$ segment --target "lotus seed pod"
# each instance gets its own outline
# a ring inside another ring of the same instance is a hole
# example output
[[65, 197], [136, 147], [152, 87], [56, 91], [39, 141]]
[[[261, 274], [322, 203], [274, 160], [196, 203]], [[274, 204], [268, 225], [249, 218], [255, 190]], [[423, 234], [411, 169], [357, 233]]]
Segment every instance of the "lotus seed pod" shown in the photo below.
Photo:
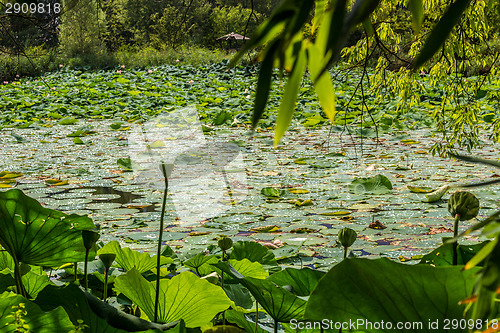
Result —
[[477, 216], [479, 209], [479, 201], [473, 193], [462, 191], [458, 191], [451, 195], [448, 201], [448, 210], [454, 218], [458, 213], [459, 219], [461, 221], [469, 220]]
[[352, 229], [346, 227], [342, 229], [341, 229], [338, 234], [338, 238], [341, 244], [346, 248], [351, 246], [355, 241], [357, 237], [357, 233]]
[[103, 263], [106, 269], [109, 269], [111, 266], [113, 262], [116, 257], [116, 254], [109, 253], [107, 254], [103, 254], [99, 255], [99, 258]]
[[233, 242], [229, 237], [223, 236], [218, 241], [218, 245], [221, 249], [225, 251], [233, 247]]
[[87, 250], [90, 250], [95, 244], [99, 238], [101, 236], [97, 232], [89, 230], [83, 230], [82, 233], [82, 235], [84, 246]]

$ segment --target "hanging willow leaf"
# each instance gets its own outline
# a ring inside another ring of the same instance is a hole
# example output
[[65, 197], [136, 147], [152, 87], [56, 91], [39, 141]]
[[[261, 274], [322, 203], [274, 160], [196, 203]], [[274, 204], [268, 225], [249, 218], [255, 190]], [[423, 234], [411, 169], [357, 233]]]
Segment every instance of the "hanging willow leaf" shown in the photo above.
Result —
[[423, 1], [421, 0], [409, 0], [409, 8], [412, 14], [412, 18], [413, 28], [415, 33], [419, 33], [423, 20], [424, 16], [423, 9]]
[[38, 201], [27, 196], [20, 190], [13, 189], [5, 192], [0, 192], [0, 243], [15, 260], [28, 264], [42, 266], [55, 267], [65, 263], [83, 261], [85, 256], [85, 248], [82, 241], [82, 231], [95, 228], [94, 222], [88, 217], [75, 214], [70, 215], [54, 210], [42, 207]]
[[322, 108], [331, 123], [333, 123], [336, 115], [336, 100], [334, 87], [328, 72], [321, 74], [322, 64], [322, 57], [320, 47], [313, 45], [308, 48], [309, 67], [319, 101]]
[[451, 4], [436, 25], [427, 39], [421, 51], [415, 60], [413, 66], [414, 70], [420, 67], [434, 55], [443, 44], [453, 28], [458, 22], [463, 13], [471, 2], [471, 0], [457, 0]]
[[305, 52], [299, 43], [299, 49], [297, 57], [295, 61], [293, 69], [285, 87], [285, 91], [283, 95], [277, 118], [274, 142], [275, 148], [278, 144], [289, 126], [295, 109], [295, 105], [303, 75], [304, 75], [306, 64], [306, 59]]
[[264, 113], [266, 104], [268, 99], [269, 93], [271, 86], [274, 57], [276, 51], [280, 40], [275, 40], [269, 47], [264, 59], [262, 62], [259, 74], [257, 85], [256, 94], [252, 119], [252, 127], [255, 128], [258, 122]]

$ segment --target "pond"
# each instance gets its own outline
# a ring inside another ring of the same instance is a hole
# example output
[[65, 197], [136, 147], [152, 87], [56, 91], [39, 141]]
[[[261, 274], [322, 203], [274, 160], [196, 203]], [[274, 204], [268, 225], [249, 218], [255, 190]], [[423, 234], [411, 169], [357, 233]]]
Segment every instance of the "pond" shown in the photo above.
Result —
[[[443, 237], [452, 236], [453, 221], [447, 210], [446, 198], [434, 203], [422, 202], [423, 194], [409, 192], [408, 186], [436, 188], [448, 183], [467, 183], [498, 176], [491, 168], [432, 156], [427, 153], [434, 139], [430, 130], [396, 131], [381, 134], [377, 143], [375, 139], [351, 137], [336, 127], [312, 129], [293, 124], [278, 148], [272, 148], [273, 133], [267, 130], [250, 135], [245, 127], [217, 127], [206, 132], [197, 122], [177, 122], [174, 128], [161, 117], [143, 124], [121, 124], [100, 120], [80, 120], [77, 124], [19, 129], [4, 128], [0, 132], [0, 171], [22, 172], [22, 176], [1, 181], [2, 190], [15, 187], [41, 202], [44, 206], [71, 213], [88, 214], [101, 225], [101, 241], [119, 240], [124, 246], [153, 252], [157, 237], [164, 185], [159, 166], [163, 161], [169, 170], [169, 194], [164, 242], [180, 253], [193, 256], [214, 243], [220, 235], [230, 236], [234, 240], [253, 240], [269, 246], [284, 265], [303, 265], [325, 269], [342, 259], [343, 249], [337, 245], [337, 231], [346, 226], [358, 231], [358, 238], [352, 247], [352, 255], [367, 257], [385, 256], [400, 261], [417, 262], [420, 256], [439, 246]], [[392, 189], [386, 193], [362, 193], [349, 186], [354, 179], [384, 174], [392, 184]], [[498, 185], [473, 190], [482, 204], [478, 220], [499, 208]], [[498, 145], [486, 145], [476, 155], [494, 160], [498, 154]], [[268, 196], [265, 188], [276, 188], [277, 196]], [[473, 235], [465, 238], [464, 243], [474, 243], [478, 239]], [[476, 220], [461, 223], [464, 229]]]

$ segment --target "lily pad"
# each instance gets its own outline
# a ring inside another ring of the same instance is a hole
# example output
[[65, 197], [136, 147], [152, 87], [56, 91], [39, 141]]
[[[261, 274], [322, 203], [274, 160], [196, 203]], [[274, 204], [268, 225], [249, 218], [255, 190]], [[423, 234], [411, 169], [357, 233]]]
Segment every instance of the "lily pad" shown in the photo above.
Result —
[[371, 193], [374, 194], [385, 194], [391, 192], [392, 188], [392, 184], [390, 180], [385, 176], [381, 175], [377, 175], [369, 178], [360, 178], [353, 181], [351, 183], [349, 186], [350, 191], [355, 194]]

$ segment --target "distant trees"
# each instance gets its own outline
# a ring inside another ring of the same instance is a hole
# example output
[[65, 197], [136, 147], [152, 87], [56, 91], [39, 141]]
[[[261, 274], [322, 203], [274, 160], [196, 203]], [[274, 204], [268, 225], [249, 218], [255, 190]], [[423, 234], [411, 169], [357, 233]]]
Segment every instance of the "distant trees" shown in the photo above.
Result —
[[[124, 46], [140, 47], [152, 46], [158, 49], [175, 48], [182, 44], [198, 45], [205, 47], [219, 47], [220, 45], [215, 39], [220, 36], [232, 32], [250, 35], [257, 26], [270, 16], [273, 9], [279, 4], [280, 0], [172, 0], [166, 1], [146, 0], [28, 0], [22, 3], [60, 5], [61, 11], [48, 13], [32, 12], [0, 15], [0, 44], [3, 51], [17, 52], [21, 49], [28, 49], [36, 46], [43, 47], [53, 47], [59, 43], [63, 52], [71, 57], [80, 54], [98, 54], [106, 50], [115, 51]], [[5, 13], [6, 3], [21, 3], [17, 0], [0, 0], [1, 13]]]
[[59, 27], [59, 33], [60, 45], [65, 54], [71, 57], [83, 54], [99, 54], [103, 52], [105, 47], [102, 39], [105, 29], [103, 20], [104, 14], [99, 4], [98, 0], [88, 0], [84, 1], [74, 0], [62, 0], [61, 23]]

